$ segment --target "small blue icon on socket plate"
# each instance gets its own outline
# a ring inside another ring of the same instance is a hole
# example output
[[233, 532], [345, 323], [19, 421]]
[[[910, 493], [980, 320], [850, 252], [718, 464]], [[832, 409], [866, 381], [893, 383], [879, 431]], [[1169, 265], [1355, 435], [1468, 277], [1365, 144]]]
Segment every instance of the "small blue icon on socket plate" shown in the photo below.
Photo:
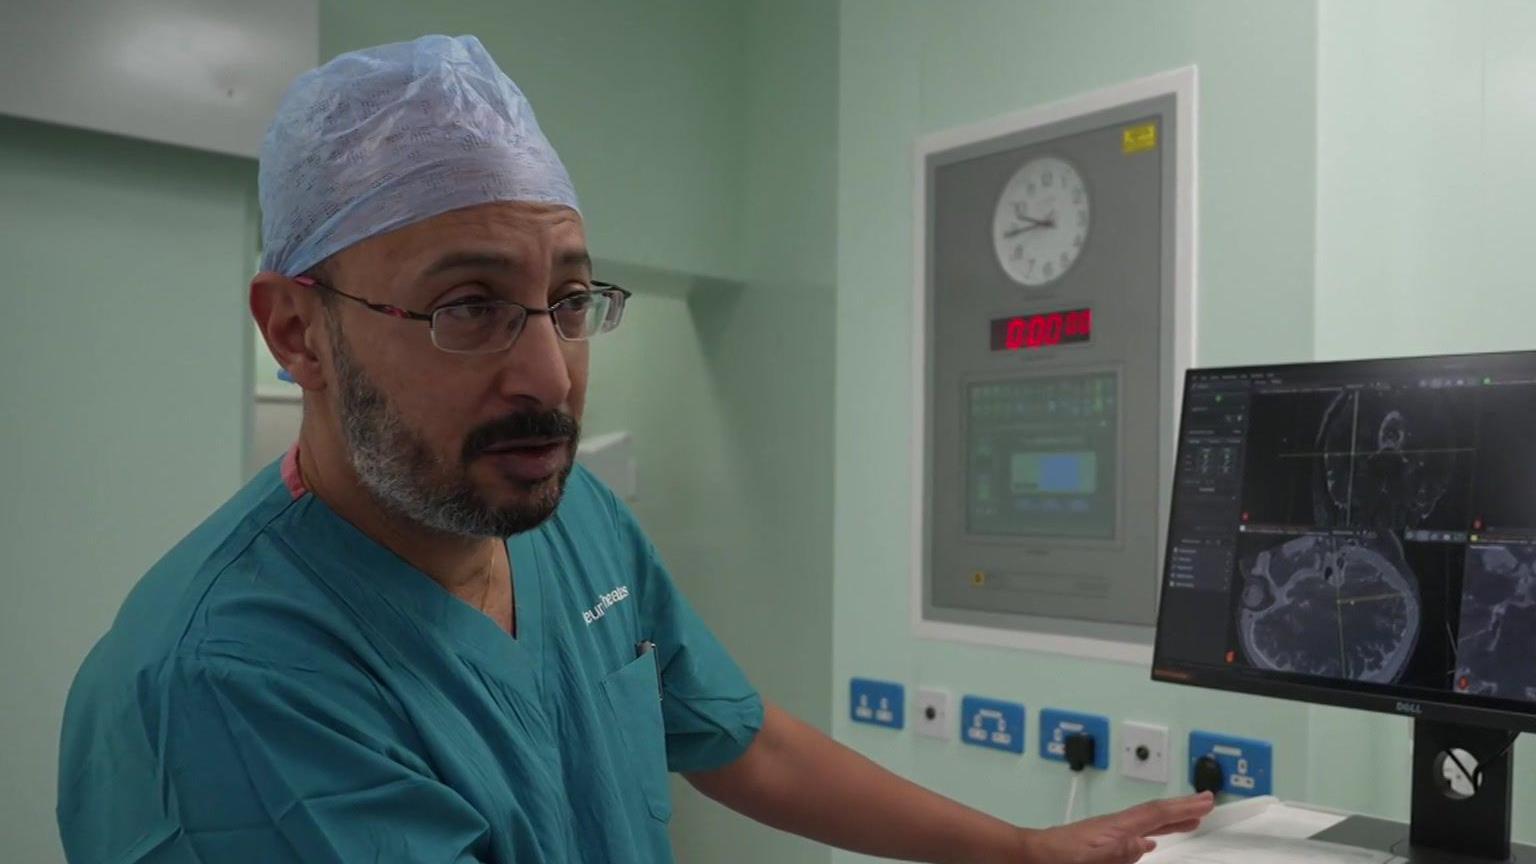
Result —
[[904, 687], [899, 683], [853, 678], [850, 682], [850, 712], [852, 721], [896, 729], [904, 727]]
[[1025, 715], [1025, 705], [973, 696], [966, 696], [962, 699], [961, 712], [961, 740], [970, 745], [991, 748], [1019, 754], [1024, 753]]
[[1043, 759], [1066, 762], [1065, 741], [1067, 736], [1074, 733], [1085, 733], [1093, 736], [1095, 745], [1094, 761], [1090, 766], [1098, 770], [1107, 770], [1109, 763], [1109, 718], [1097, 715], [1081, 714], [1051, 709], [1042, 709], [1040, 717], [1040, 755]]

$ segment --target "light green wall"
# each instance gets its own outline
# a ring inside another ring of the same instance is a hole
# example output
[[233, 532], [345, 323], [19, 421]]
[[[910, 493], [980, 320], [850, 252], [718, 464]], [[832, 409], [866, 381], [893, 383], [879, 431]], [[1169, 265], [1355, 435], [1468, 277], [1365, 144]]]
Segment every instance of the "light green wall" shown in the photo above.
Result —
[[[910, 332], [912, 140], [923, 134], [1186, 64], [1200, 67], [1198, 362], [1204, 365], [1297, 360], [1328, 356], [1524, 346], [1521, 315], [1479, 332], [1480, 301], [1536, 303], [1516, 294], [1527, 259], [1515, 237], [1528, 224], [1530, 169], [1513, 161], [1536, 146], [1532, 115], [1516, 82], [1529, 80], [1531, 10], [1517, 3], [1337, 3], [1192, 0], [944, 3], [843, 0], [841, 41], [835, 543], [834, 730], [839, 738], [907, 776], [1020, 824], [1053, 824], [1062, 818], [1068, 772], [1031, 754], [1021, 759], [848, 723], [846, 679], [867, 675], [1023, 701], [1031, 709], [1065, 707], [1172, 726], [1179, 760], [1192, 727], [1264, 737], [1276, 744], [1276, 791], [1281, 797], [1406, 818], [1408, 725], [1397, 718], [1153, 684], [1142, 667], [913, 640], [908, 631], [911, 356], [904, 342], [879, 335]], [[1090, 808], [1098, 814], [1179, 789], [1123, 780], [1113, 773], [1088, 783]], [[1536, 838], [1531, 745], [1525, 743], [1517, 789], [1518, 838]], [[1476, 195], [1425, 190], [1437, 173], [1467, 172]], [[1347, 332], [1376, 314], [1384, 294], [1391, 300], [1390, 326], [1353, 338]], [[1482, 254], [1490, 260], [1460, 271], [1461, 254]], [[1446, 294], [1477, 299], [1463, 309], [1446, 300]], [[1471, 87], [1486, 74], [1488, 103]]]
[[74, 672], [143, 571], [238, 486], [245, 438], [247, 375], [243, 289], [253, 244], [254, 163], [0, 117], [0, 299], [0, 471], [6, 491], [0, 498], [0, 573], [8, 598], [0, 607], [0, 655], [6, 662], [0, 693], [0, 858], [21, 864], [62, 861], [54, 820], [57, 743], [64, 699]]
[[[1322, 358], [1531, 348], [1536, 304], [1531, 277], [1536, 260], [1536, 160], [1536, 5], [1524, 0], [1324, 0], [1320, 8], [1317, 260], [1317, 350]], [[1362, 319], [1380, 323], [1362, 333], [1354, 324]]]
[[[822, 0], [517, 3], [475, 2], [436, 6], [392, 0], [378, 4], [322, 3], [321, 55], [430, 32], [474, 33], [527, 93], [577, 185], [599, 274], [636, 291], [624, 326], [595, 345], [586, 426], [591, 433], [627, 428], [635, 437], [640, 494], [634, 508], [685, 593], [765, 695], [824, 729], [830, 720], [832, 425], [837, 29], [836, 5]], [[706, 800], [680, 781], [674, 784], [673, 834], [680, 861], [792, 862], [829, 860], [827, 851], [745, 821]]]
[[[1532, 86], [1536, 81], [1536, 5], [1521, 0], [1324, 0], [1319, 4], [1316, 262], [1316, 354], [1319, 359], [1530, 349], [1536, 298], [1531, 286], [1536, 250], [1529, 238], [1536, 229], [1536, 111]], [[1409, 800], [1406, 769], [1409, 723], [1396, 717], [1318, 708], [1310, 722], [1312, 800], [1347, 809], [1405, 815]], [[1516, 755], [1516, 834], [1528, 841], [1536, 838], [1536, 737], [1524, 736]], [[1367, 741], [1366, 760], [1353, 752]]]

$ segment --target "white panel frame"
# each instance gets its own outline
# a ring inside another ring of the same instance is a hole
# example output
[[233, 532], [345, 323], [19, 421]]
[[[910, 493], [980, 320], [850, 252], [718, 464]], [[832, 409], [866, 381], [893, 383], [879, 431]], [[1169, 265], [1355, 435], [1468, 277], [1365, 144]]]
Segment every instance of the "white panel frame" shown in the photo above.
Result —
[[910, 623], [914, 637], [1025, 650], [1150, 666], [1153, 652], [1152, 644], [987, 627], [924, 619], [924, 575], [928, 564], [926, 495], [929, 481], [926, 470], [929, 343], [926, 224], [927, 182], [926, 160], [931, 154], [1133, 103], [1170, 95], [1175, 97], [1175, 214], [1172, 358], [1162, 385], [1168, 396], [1159, 415], [1164, 432], [1158, 508], [1157, 578], [1161, 578], [1171, 497], [1171, 481], [1184, 373], [1196, 363], [1198, 204], [1198, 70], [1190, 65], [1030, 109], [920, 137], [914, 147], [913, 249], [912, 382]]

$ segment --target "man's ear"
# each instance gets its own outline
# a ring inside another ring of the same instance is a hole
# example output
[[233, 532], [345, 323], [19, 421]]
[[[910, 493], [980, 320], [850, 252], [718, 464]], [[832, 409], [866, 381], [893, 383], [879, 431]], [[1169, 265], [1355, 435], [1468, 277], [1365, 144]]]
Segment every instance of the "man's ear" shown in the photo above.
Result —
[[261, 272], [253, 278], [250, 288], [250, 311], [273, 357], [305, 391], [325, 390], [326, 382], [322, 360], [318, 353], [319, 337], [327, 323], [320, 319], [325, 313], [322, 304], [313, 289], [273, 272]]

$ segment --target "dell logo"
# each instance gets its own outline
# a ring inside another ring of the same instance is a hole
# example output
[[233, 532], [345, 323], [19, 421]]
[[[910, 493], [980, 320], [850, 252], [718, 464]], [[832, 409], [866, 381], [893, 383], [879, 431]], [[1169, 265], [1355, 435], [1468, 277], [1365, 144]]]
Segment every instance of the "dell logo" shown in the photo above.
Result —
[[1398, 701], [1395, 706], [1398, 713], [1407, 714], [1417, 716], [1423, 715], [1422, 705], [1418, 703]]

